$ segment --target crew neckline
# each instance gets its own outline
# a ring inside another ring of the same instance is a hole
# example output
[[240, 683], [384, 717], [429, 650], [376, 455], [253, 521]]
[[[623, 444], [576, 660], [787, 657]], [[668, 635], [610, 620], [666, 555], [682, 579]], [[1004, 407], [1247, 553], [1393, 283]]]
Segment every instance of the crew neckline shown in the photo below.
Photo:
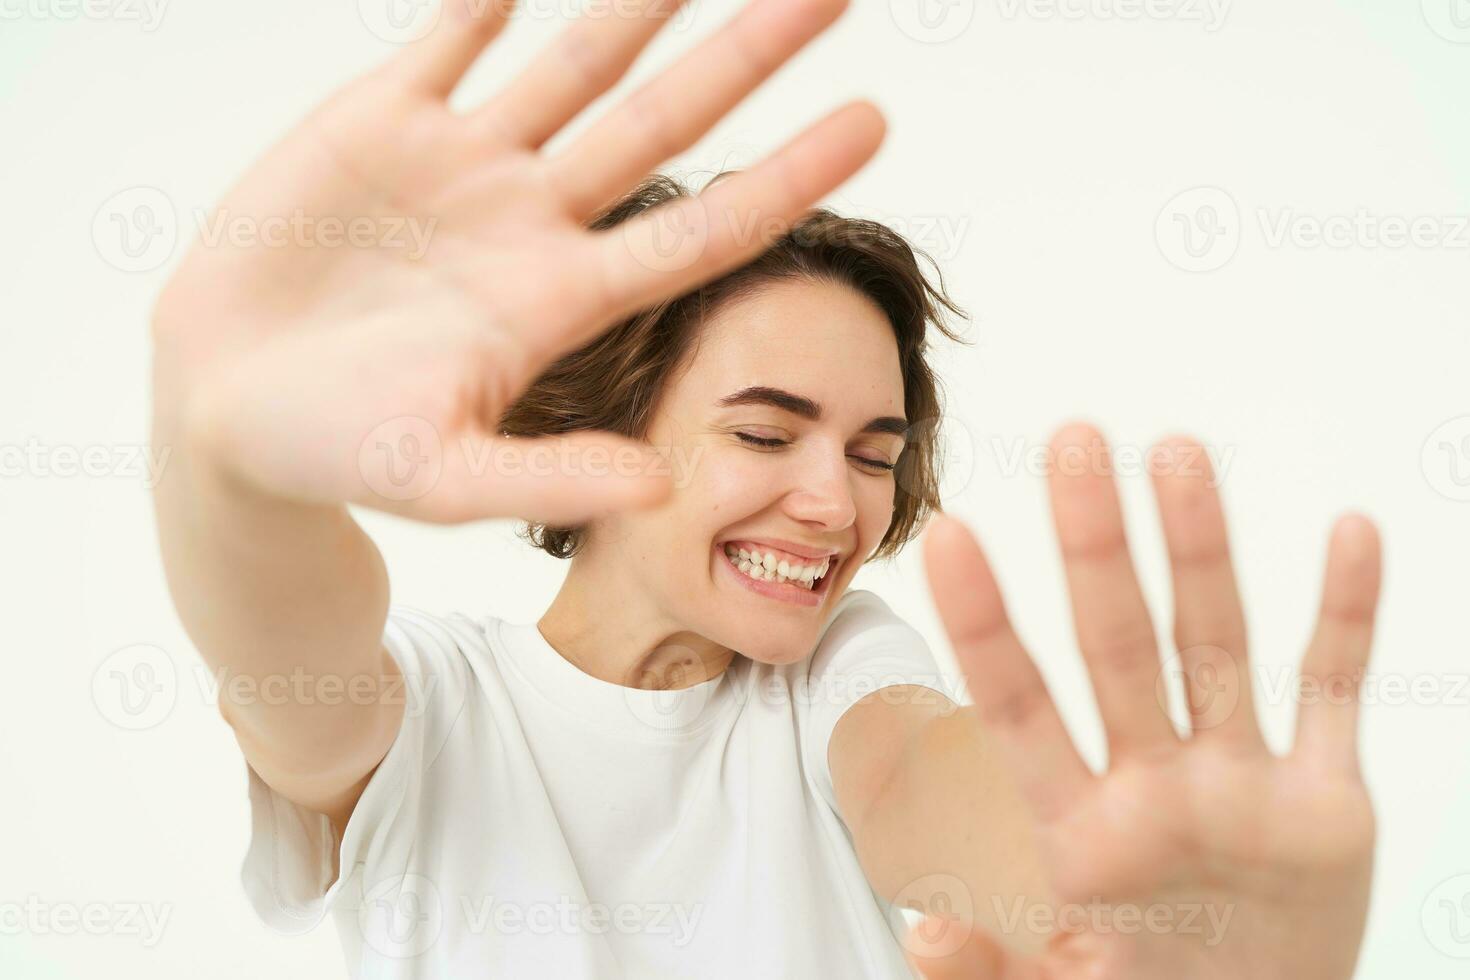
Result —
[[690, 687], [673, 690], [649, 690], [617, 684], [590, 675], [563, 657], [542, 634], [536, 622], [513, 623], [502, 620], [498, 624], [510, 664], [542, 698], [580, 724], [637, 738], [660, 741], [684, 738], [710, 725], [732, 705], [730, 674], [749, 662], [738, 654], [720, 675]]

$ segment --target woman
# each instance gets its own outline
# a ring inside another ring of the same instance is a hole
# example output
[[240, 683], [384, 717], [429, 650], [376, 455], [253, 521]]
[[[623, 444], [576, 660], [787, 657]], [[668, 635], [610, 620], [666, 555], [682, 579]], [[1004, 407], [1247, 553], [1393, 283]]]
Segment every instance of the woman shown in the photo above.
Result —
[[[972, 538], [941, 519], [925, 555], [937, 603], [977, 703], [957, 710], [920, 638], [872, 594], [846, 589], [858, 567], [903, 545], [934, 509], [936, 388], [923, 359], [926, 328], [948, 304], [891, 232], [809, 209], [877, 150], [884, 123], [867, 102], [841, 108], [760, 164], [691, 196], [647, 173], [686, 146], [842, 11], [835, 0], [759, 2], [557, 153], [540, 148], [621, 74], [673, 10], [652, 0], [581, 20], [488, 104], [458, 116], [446, 99], [510, 14], [501, 4], [452, 4], [430, 36], [330, 99], [256, 166], [221, 205], [237, 217], [332, 216], [361, 232], [345, 247], [196, 247], [155, 310], [155, 441], [173, 446], [175, 464], [157, 494], [161, 547], [179, 614], [210, 666], [266, 681], [304, 677], [291, 696], [220, 702], [246, 757], [254, 826], [244, 885], [272, 928], [301, 932], [332, 911], [354, 976], [903, 976], [907, 958], [931, 977], [1349, 977], [1357, 955], [1371, 873], [1372, 813], [1355, 764], [1353, 700], [1304, 708], [1296, 753], [1278, 760], [1262, 744], [1251, 706], [1243, 628], [1218, 501], [1198, 465], [1155, 474], [1175, 574], [1176, 634], [1195, 732], [1181, 740], [1157, 702], [1158, 650], [1129, 560], [1107, 469], [1055, 467], [1050, 482], [1079, 638], [1109, 735], [1111, 771], [1094, 777], [1071, 746]], [[382, 557], [347, 512], [348, 503], [438, 523], [518, 516], [534, 543], [573, 562], [555, 602], [537, 621], [391, 609]], [[1356, 516], [1337, 525], [1309, 673], [1348, 677], [1367, 660], [1379, 570], [1373, 526]], [[1070, 425], [1052, 445], [1058, 455], [1099, 445], [1092, 430]], [[936, 914], [902, 940], [894, 902]], [[407, 253], [392, 230], [431, 228], [427, 251]]]

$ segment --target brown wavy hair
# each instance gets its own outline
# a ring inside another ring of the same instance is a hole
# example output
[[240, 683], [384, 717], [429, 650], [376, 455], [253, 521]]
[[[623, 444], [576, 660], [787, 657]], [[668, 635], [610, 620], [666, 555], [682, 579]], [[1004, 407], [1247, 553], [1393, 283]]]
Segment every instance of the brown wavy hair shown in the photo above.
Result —
[[[755, 260], [686, 294], [661, 302], [620, 322], [584, 346], [552, 363], [503, 414], [499, 424], [504, 435], [532, 437], [586, 430], [608, 431], [633, 439], [645, 439], [664, 386], [694, 346], [699, 327], [714, 311], [770, 282], [792, 280], [846, 284], [872, 299], [892, 323], [905, 384], [905, 413], [911, 424], [896, 466], [894, 513], [888, 530], [869, 560], [892, 557], [919, 533], [933, 510], [940, 510], [942, 387], [927, 361], [930, 325], [953, 342], [968, 343], [945, 323], [945, 312], [968, 317], [944, 292], [942, 274], [931, 257], [880, 222], [846, 217], [824, 208], [812, 208]], [[662, 204], [694, 193], [670, 175], [655, 173], [586, 223], [591, 230], [606, 230]], [[573, 558], [584, 542], [583, 528], [526, 523], [517, 532], [525, 540], [556, 558]], [[935, 265], [936, 286], [919, 267], [919, 254]], [[723, 171], [710, 179], [710, 185], [739, 171]]]

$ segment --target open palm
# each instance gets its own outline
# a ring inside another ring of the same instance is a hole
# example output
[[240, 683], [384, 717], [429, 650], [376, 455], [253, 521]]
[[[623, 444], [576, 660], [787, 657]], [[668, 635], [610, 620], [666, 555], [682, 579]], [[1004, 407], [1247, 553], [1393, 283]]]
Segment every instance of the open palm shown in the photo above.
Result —
[[[1016, 951], [1021, 944], [972, 930], [967, 922], [929, 920], [910, 937], [915, 965], [931, 980], [958, 978], [1077, 980], [1211, 978], [1348, 978], [1357, 962], [1371, 879], [1375, 819], [1356, 761], [1356, 683], [1368, 661], [1380, 576], [1379, 544], [1372, 523], [1356, 515], [1339, 521], [1331, 538], [1319, 620], [1304, 661], [1303, 677], [1319, 685], [1323, 696], [1303, 699], [1295, 747], [1287, 758], [1271, 754], [1260, 734], [1252, 695], [1244, 619], [1231, 564], [1220, 502], [1201, 446], [1179, 438], [1157, 447], [1178, 465], [1155, 468], [1154, 482], [1172, 565], [1176, 658], [1161, 671], [1158, 645], [1130, 559], [1116, 492], [1108, 467], [1053, 467], [1049, 482], [1077, 633], [1107, 733], [1110, 768], [1098, 777], [1077, 754], [1036, 667], [1011, 628], [995, 579], [979, 547], [962, 525], [943, 518], [926, 540], [926, 561], [935, 600], [982, 720], [1006, 756], [1030, 810], [1051, 893], [1027, 897], [1001, 915], [1031, 915], [1050, 936], [1038, 955]], [[1110, 459], [1100, 434], [1085, 426], [1071, 426], [1053, 440], [1052, 459]], [[1182, 680], [1193, 730], [1179, 738], [1160, 692], [1175, 678]]]
[[[665, 205], [613, 229], [593, 232], [586, 223], [667, 158], [688, 148], [743, 97], [843, 12], [845, 0], [760, 0], [554, 153], [542, 146], [621, 77], [680, 4], [666, 0], [638, 0], [581, 17], [488, 102], [464, 114], [448, 108], [456, 84], [507, 22], [513, 3], [453, 0], [433, 33], [332, 96], [259, 161], [221, 202], [217, 214], [232, 227], [277, 228], [294, 216], [305, 231], [197, 243], [163, 293], [154, 316], [161, 435], [198, 432], [237, 476], [275, 495], [310, 502], [352, 502], [436, 522], [504, 515], [567, 523], [663, 493], [668, 474], [638, 467], [596, 473], [591, 466], [538, 474], [523, 463], [538, 440], [499, 440], [496, 424], [502, 412], [554, 358], [585, 343], [623, 316], [689, 290], [754, 257], [783, 229], [870, 158], [884, 137], [883, 119], [871, 104], [857, 101], [829, 115], [757, 165], [694, 196]], [[401, 449], [428, 462], [407, 484], [385, 483], [369, 471], [375, 451]], [[647, 448], [600, 432], [558, 439], [561, 453], [602, 449], [641, 452]], [[337, 221], [334, 245], [321, 229]]]

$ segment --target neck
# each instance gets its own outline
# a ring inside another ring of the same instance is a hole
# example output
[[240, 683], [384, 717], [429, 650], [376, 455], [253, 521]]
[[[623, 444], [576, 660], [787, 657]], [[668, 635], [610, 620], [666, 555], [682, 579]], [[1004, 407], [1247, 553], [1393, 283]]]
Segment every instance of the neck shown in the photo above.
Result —
[[552, 604], [537, 624], [542, 636], [566, 660], [590, 676], [627, 687], [658, 690], [687, 688], [720, 675], [733, 661], [736, 652], [679, 626], [642, 591], [634, 577], [587, 551], [572, 559], [570, 571]]

